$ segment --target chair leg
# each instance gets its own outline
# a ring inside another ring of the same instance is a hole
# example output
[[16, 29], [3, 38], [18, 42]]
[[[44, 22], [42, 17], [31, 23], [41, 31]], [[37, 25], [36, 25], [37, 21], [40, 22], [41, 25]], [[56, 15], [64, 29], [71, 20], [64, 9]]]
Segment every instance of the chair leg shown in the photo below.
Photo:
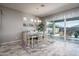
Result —
[[27, 43], [29, 48], [30, 46], [30, 39], [26, 40], [29, 42]]
[[33, 49], [33, 43], [34, 45], [33, 39], [33, 37], [31, 41], [32, 45], [31, 43], [32, 47]]

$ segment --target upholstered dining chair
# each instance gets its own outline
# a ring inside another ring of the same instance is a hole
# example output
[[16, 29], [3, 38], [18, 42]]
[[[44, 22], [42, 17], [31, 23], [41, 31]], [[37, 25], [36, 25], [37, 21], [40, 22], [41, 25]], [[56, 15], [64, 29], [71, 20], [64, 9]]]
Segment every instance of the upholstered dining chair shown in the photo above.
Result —
[[23, 36], [22, 40], [23, 46], [26, 47], [31, 43], [28, 41], [30, 38], [27, 32], [25, 31], [23, 32], [22, 33], [22, 38]]

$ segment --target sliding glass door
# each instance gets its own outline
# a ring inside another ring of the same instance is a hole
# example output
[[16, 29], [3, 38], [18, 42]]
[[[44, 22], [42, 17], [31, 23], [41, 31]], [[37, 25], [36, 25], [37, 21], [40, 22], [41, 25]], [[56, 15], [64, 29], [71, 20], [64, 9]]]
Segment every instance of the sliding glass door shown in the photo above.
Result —
[[53, 29], [54, 27], [53, 33], [54, 31], [53, 37], [57, 39], [64, 39], [64, 20], [57, 20], [59, 21], [54, 21], [54, 26]]
[[57, 39], [64, 39], [64, 20], [59, 20], [55, 21], [48, 21], [47, 23], [47, 27], [46, 27], [48, 35], [52, 38]]
[[63, 40], [67, 40], [70, 41], [68, 40], [73, 41], [78, 41], [79, 39], [79, 17], [74, 17], [72, 18], [67, 18], [59, 20], [52, 20], [54, 21], [50, 20], [52, 21], [47, 21], [47, 28], [46, 26], [48, 34], [51, 38]]
[[67, 40], [69, 40], [72, 41], [70, 40], [74, 41], [78, 41], [79, 39], [79, 17], [73, 17], [75, 18], [70, 18], [66, 20], [66, 36]]

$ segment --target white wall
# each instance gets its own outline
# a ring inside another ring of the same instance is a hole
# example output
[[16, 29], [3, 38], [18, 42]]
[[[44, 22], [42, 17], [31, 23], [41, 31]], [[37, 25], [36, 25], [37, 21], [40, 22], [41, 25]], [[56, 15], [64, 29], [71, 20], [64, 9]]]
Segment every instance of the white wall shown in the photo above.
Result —
[[[1, 11], [0, 13], [0, 38], [1, 40]], [[1, 9], [0, 8], [0, 10], [1, 10]], [[0, 42], [1, 42], [2, 41], [0, 41]]]
[[[25, 16], [25, 17], [27, 17], [27, 20], [30, 20], [31, 18], [34, 18], [35, 16], [27, 15], [15, 10], [9, 9], [9, 8], [2, 8], [3, 11], [3, 15], [2, 15], [2, 28], [1, 29], [3, 30], [1, 32], [2, 32], [2, 38], [0, 40], [1, 43], [10, 42], [10, 41], [16, 41], [16, 40], [20, 40], [21, 39], [21, 32], [27, 29], [29, 29], [29, 28], [27, 28], [27, 27], [25, 28], [25, 27], [23, 27], [23, 17]], [[25, 22], [28, 23], [29, 21]], [[0, 15], [1, 16], [1, 15]], [[1, 18], [1, 17], [0, 18]], [[0, 19], [1, 20], [1, 19]]]

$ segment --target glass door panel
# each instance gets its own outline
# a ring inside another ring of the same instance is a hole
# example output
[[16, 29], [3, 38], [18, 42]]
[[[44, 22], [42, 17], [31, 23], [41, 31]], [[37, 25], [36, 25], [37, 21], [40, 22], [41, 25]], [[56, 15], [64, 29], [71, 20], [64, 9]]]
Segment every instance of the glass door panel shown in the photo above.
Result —
[[78, 43], [79, 37], [79, 19], [75, 19], [72, 18], [68, 20], [67, 18], [66, 23], [66, 36], [67, 40], [73, 41], [77, 41]]

